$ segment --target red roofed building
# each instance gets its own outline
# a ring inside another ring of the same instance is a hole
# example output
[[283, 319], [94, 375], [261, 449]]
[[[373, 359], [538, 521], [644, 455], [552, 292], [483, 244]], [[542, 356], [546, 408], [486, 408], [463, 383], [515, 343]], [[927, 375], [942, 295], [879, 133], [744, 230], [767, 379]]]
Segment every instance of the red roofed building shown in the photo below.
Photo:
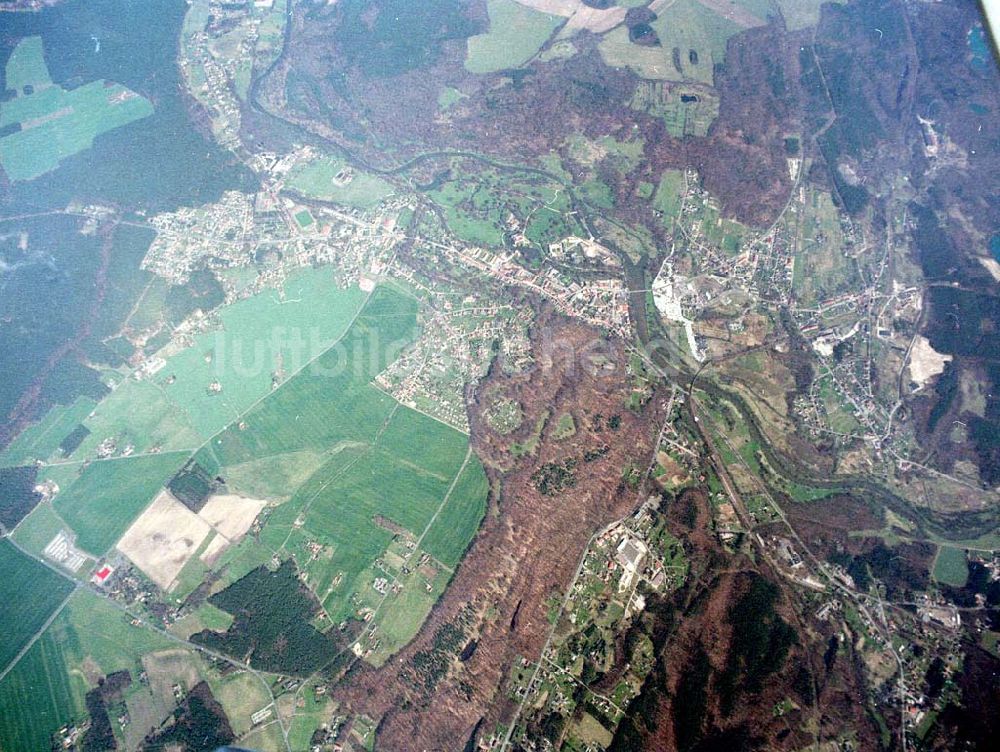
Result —
[[92, 582], [97, 585], [103, 585], [114, 570], [114, 568], [106, 564], [105, 564], [95, 572], [92, 578]]

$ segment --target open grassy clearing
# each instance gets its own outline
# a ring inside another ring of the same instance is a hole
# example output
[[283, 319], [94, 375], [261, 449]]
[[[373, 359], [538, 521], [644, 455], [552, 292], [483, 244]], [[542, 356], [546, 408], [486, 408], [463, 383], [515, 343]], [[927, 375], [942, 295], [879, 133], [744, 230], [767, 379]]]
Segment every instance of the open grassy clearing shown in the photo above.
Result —
[[54, 500], [55, 509], [77, 534], [77, 546], [97, 556], [101, 556], [110, 549], [175, 472], [184, 464], [188, 455], [182, 451], [99, 461], [94, 462], [84, 469], [78, 480], [58, 494]]
[[0, 137], [0, 164], [10, 181], [26, 181], [55, 169], [63, 159], [90, 148], [95, 138], [104, 133], [149, 116], [153, 113], [153, 106], [148, 100], [118, 84], [99, 80], [68, 90], [52, 84], [44, 59], [41, 37], [27, 37], [18, 44], [7, 63], [6, 78], [8, 88], [17, 91], [17, 96], [0, 105], [0, 130], [12, 125], [17, 129]]
[[240, 736], [248, 732], [252, 727], [251, 715], [271, 703], [265, 687], [257, 677], [250, 673], [243, 672], [208, 681], [213, 693], [222, 706], [236, 735]]
[[472, 73], [483, 74], [520, 67], [530, 60], [545, 43], [556, 29], [563, 23], [563, 19], [531, 9], [512, 0], [486, 0], [490, 21], [487, 33], [469, 37], [467, 44], [466, 69]]
[[310, 163], [298, 166], [290, 173], [284, 184], [287, 188], [305, 197], [338, 203], [362, 209], [371, 207], [393, 194], [394, 187], [379, 177], [358, 171], [341, 160], [324, 156]]
[[70, 527], [58, 516], [50, 501], [38, 505], [18, 526], [13, 535], [14, 540], [22, 547], [29, 552], [40, 556], [45, 548], [60, 531]]
[[940, 546], [933, 567], [933, 576], [938, 582], [956, 587], [963, 587], [966, 583], [968, 576], [967, 558], [963, 549], [948, 546]]
[[[5, 574], [0, 580], [0, 603], [4, 604], [0, 614], [0, 633], [4, 636], [0, 642], [0, 670], [4, 670], [74, 588], [73, 584], [56, 573], [17, 550], [10, 541], [0, 539], [0, 568]], [[30, 592], [30, 597], [24, 597], [25, 592]]]
[[672, 228], [680, 212], [685, 184], [685, 179], [682, 171], [668, 169], [663, 172], [653, 200], [654, 207], [662, 213], [663, 222], [668, 228]]
[[[269, 290], [225, 307], [219, 313], [221, 330], [197, 336], [193, 346], [169, 358], [154, 380], [172, 402], [184, 410], [195, 429], [203, 440], [216, 434], [259, 399], [269, 393], [275, 380], [279, 382], [325, 350], [342, 335], [365, 301], [366, 295], [356, 287], [345, 290], [338, 288], [324, 269], [305, 269], [291, 274], [281, 291]], [[209, 391], [213, 382], [217, 382], [222, 391]]]
[[606, 33], [598, 46], [606, 63], [611, 66], [629, 68], [642, 78], [712, 84], [714, 65], [723, 61], [727, 39], [741, 30], [740, 26], [697, 2], [675, 3], [662, 9], [651, 25], [662, 43], [658, 46], [641, 46], [630, 42], [628, 29], [623, 25]]
[[0, 717], [0, 748], [15, 750], [49, 750], [49, 736], [62, 724], [84, 716], [84, 695], [100, 676], [118, 670], [129, 669], [136, 679], [141, 668], [141, 658], [145, 653], [172, 645], [166, 639], [144, 627], [132, 627], [129, 618], [99, 597], [85, 590], [79, 590], [71, 596], [67, 605], [50, 627], [0, 683], [0, 705], [5, 711]]
[[69, 406], [57, 405], [50, 409], [40, 421], [22, 431], [0, 455], [0, 466], [8, 467], [27, 463], [34, 460], [43, 460], [52, 456], [58, 449], [60, 442], [85, 420], [97, 403], [89, 397], [79, 397]]
[[119, 451], [131, 446], [135, 454], [155, 450], [167, 451], [189, 449], [202, 442], [186, 412], [168, 398], [161, 388], [152, 382], [129, 379], [124, 382], [94, 408], [93, 414], [83, 422], [91, 432], [69, 457], [75, 460], [86, 460], [94, 457], [101, 442], [109, 438], [114, 440]]
[[450, 108], [467, 96], [459, 90], [452, 87], [444, 87], [438, 97], [438, 105], [441, 110], [446, 110]]

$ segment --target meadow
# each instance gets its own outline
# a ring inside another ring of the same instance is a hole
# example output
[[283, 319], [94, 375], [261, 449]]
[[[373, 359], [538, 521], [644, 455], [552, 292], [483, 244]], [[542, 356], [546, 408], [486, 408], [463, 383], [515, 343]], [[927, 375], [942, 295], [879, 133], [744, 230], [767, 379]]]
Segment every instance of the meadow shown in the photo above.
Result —
[[[277, 373], [292, 374], [342, 336], [365, 301], [366, 295], [356, 287], [345, 290], [337, 288], [326, 271], [319, 269], [303, 269], [290, 275], [281, 291], [270, 290], [224, 307], [218, 313], [221, 329], [196, 336], [194, 345], [169, 358], [154, 380], [165, 396], [187, 415], [189, 423], [204, 441], [214, 435], [272, 390], [272, 379]], [[213, 381], [220, 383], [221, 391], [217, 393], [208, 388]]]
[[473, 36], [467, 40], [467, 55], [464, 66], [470, 73], [483, 74], [521, 67], [533, 57], [562, 23], [564, 19], [523, 6], [513, 0], [487, 0], [489, 19], [489, 29], [486, 33]]
[[456, 567], [472, 539], [469, 533], [477, 530], [485, 512], [489, 483], [481, 463], [473, 457], [460, 474], [434, 525], [428, 530], [422, 542], [422, 548], [448, 567]]
[[62, 160], [91, 147], [95, 138], [104, 133], [149, 116], [153, 113], [153, 106], [148, 100], [118, 84], [98, 80], [67, 90], [52, 84], [44, 59], [41, 37], [27, 37], [16, 47], [7, 64], [6, 79], [18, 92], [18, 96], [0, 105], [0, 128], [20, 124], [19, 129], [0, 138], [0, 164], [10, 181], [27, 181], [57, 168]]
[[[0, 603], [4, 604], [0, 616], [0, 632], [3, 636], [0, 646], [0, 668], [1, 672], [40, 628], [73, 589], [73, 583], [22, 553], [9, 541], [0, 539], [0, 565], [5, 575], [0, 581]], [[25, 598], [22, 594], [30, 586], [31, 598]]]
[[376, 176], [351, 168], [349, 180], [341, 184], [335, 179], [347, 166], [346, 162], [330, 157], [321, 157], [310, 163], [294, 168], [286, 180], [286, 188], [303, 196], [341, 204], [362, 209], [371, 208], [394, 193], [393, 186]]
[[968, 569], [966, 556], [964, 550], [949, 546], [940, 546], [933, 568], [934, 579], [941, 583], [959, 588], [964, 586], [968, 578]]
[[20, 433], [0, 455], [0, 466], [8, 467], [30, 462], [37, 459], [46, 459], [56, 452], [62, 440], [78, 426], [94, 408], [97, 403], [89, 397], [79, 397], [72, 404], [64, 406], [60, 405], [54, 407], [37, 423], [30, 426]]
[[711, 85], [713, 81], [714, 66], [723, 62], [727, 39], [741, 30], [740, 26], [698, 2], [673, 4], [660, 10], [657, 18], [650, 23], [660, 40], [660, 46], [641, 46], [630, 42], [628, 29], [622, 25], [605, 34], [598, 47], [605, 61], [609, 66], [633, 69], [644, 79], [680, 81], [688, 81]]

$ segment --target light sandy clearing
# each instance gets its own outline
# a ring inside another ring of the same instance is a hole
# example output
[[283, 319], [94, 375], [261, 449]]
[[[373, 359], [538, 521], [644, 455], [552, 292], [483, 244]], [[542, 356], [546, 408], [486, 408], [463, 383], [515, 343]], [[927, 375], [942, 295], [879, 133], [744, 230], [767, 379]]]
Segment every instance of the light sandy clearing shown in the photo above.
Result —
[[995, 259], [987, 257], [980, 257], [979, 259], [982, 264], [996, 281], [1000, 281], [1000, 263]]
[[163, 489], [141, 516], [136, 520], [119, 541], [117, 548], [160, 587], [167, 590], [185, 564], [194, 554], [211, 530], [210, 525], [178, 501], [167, 491]]
[[918, 389], [926, 385], [929, 380], [943, 372], [946, 363], [952, 360], [952, 356], [935, 351], [926, 337], [918, 334], [911, 349], [909, 368], [911, 380], [916, 383]]
[[214, 538], [210, 541], [200, 556], [199, 559], [209, 567], [213, 567], [221, 553], [229, 546], [230, 542], [226, 537], [220, 534], [216, 534]]
[[244, 535], [251, 526], [260, 512], [267, 505], [266, 501], [233, 494], [221, 494], [209, 497], [198, 516], [227, 538], [230, 542], [234, 542]]

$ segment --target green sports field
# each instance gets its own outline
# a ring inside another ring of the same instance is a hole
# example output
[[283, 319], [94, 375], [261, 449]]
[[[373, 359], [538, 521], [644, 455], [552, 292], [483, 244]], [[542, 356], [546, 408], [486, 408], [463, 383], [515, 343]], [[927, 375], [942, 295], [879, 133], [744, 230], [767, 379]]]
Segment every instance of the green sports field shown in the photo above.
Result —
[[55, 169], [63, 159], [90, 148], [95, 138], [104, 133], [151, 115], [154, 108], [149, 101], [120, 85], [98, 79], [67, 91], [52, 83], [44, 59], [41, 37], [27, 37], [18, 44], [7, 63], [6, 78], [8, 89], [16, 91], [18, 95], [0, 105], [0, 129], [19, 124], [19, 129], [0, 138], [0, 164], [10, 181], [26, 181]]

